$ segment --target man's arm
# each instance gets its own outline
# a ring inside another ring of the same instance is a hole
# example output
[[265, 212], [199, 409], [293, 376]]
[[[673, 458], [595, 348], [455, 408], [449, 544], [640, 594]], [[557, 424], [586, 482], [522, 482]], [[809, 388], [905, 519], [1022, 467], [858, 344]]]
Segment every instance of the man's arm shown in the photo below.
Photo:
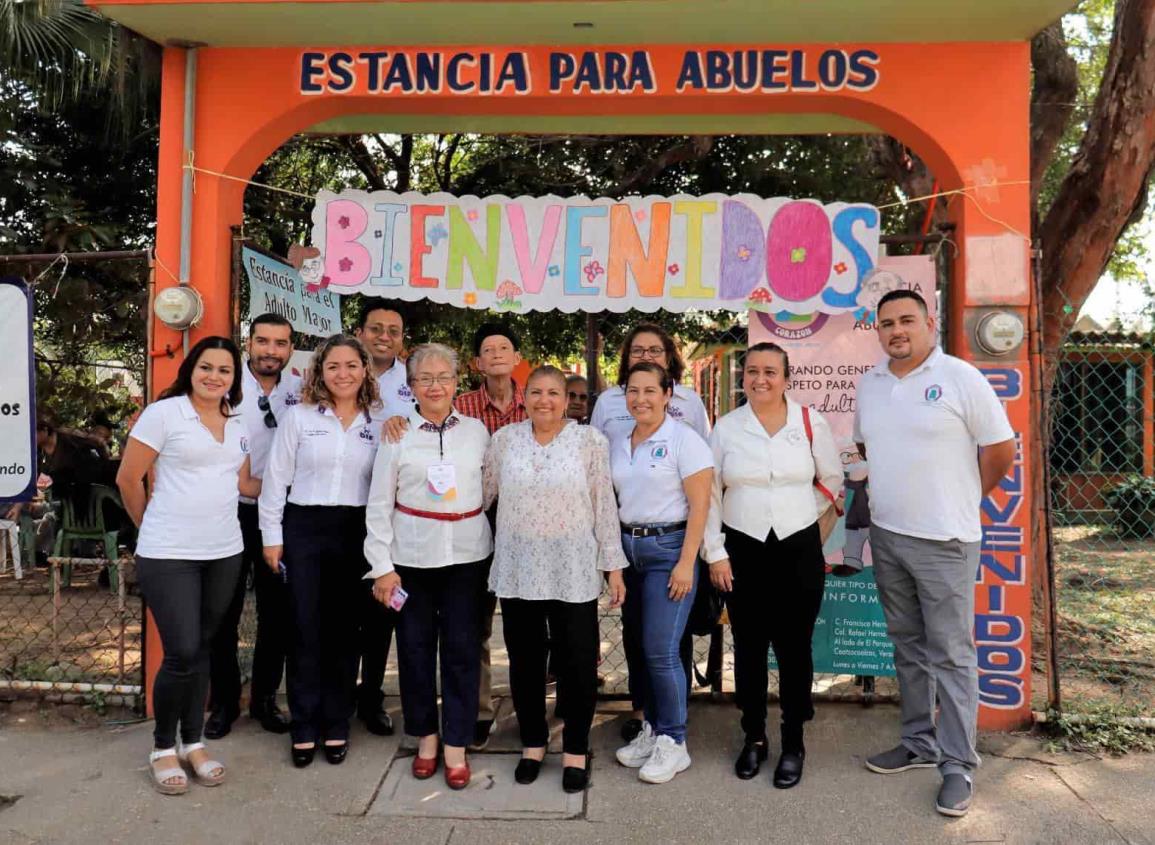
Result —
[[1016, 454], [1016, 439], [1011, 439], [996, 443], [980, 448], [979, 461], [982, 488], [984, 497], [990, 493], [1002, 478], [1006, 476], [1012, 465]]

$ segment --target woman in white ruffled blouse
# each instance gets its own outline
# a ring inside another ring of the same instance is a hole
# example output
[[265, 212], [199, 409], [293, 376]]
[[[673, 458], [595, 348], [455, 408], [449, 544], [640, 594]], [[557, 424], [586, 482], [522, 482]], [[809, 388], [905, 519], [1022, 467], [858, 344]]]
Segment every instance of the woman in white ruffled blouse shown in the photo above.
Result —
[[494, 434], [484, 463], [485, 502], [498, 501], [495, 553], [488, 586], [501, 600], [505, 642], [509, 656], [511, 690], [524, 748], [515, 776], [518, 783], [532, 783], [538, 776], [549, 739], [545, 710], [546, 658], [546, 623], [558, 679], [558, 708], [566, 713], [563, 737], [563, 790], [578, 793], [588, 784], [588, 744], [596, 697], [599, 634], [597, 601], [607, 577], [612, 607], [621, 605], [625, 592], [622, 570], [627, 564], [622, 548], [606, 439], [598, 430], [565, 419], [566, 395], [565, 374], [553, 367], [542, 366], [529, 375], [525, 392], [529, 420], [504, 427]]

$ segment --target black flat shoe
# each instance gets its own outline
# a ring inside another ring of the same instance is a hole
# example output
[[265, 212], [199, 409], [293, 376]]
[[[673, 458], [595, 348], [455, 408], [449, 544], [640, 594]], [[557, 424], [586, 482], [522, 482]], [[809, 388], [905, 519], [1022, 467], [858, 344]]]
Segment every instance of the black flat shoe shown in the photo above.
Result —
[[591, 759], [592, 755], [587, 751], [585, 768], [581, 768], [569, 766], [563, 767], [562, 784], [563, 791], [567, 793], [581, 793], [588, 787], [590, 780]]
[[631, 743], [637, 735], [641, 733], [643, 726], [642, 720], [638, 719], [630, 718], [623, 723], [620, 733], [623, 741], [627, 743]]
[[212, 709], [204, 725], [203, 733], [206, 738], [215, 740], [223, 738], [230, 733], [232, 724], [240, 713], [230, 709]]
[[760, 739], [752, 741], [748, 739], [744, 744], [741, 751], [736, 760], [734, 767], [737, 777], [744, 780], [753, 779], [760, 772], [760, 764], [766, 760], [768, 755], [768, 742], [765, 736]]
[[290, 718], [278, 707], [274, 696], [255, 699], [250, 705], [249, 714], [251, 718], [259, 722], [263, 729], [272, 733], [279, 734], [287, 733], [290, 728]]
[[383, 709], [379, 707], [377, 709], [369, 711], [359, 711], [359, 717], [369, 732], [375, 735], [382, 736], [390, 736], [394, 734], [394, 726], [390, 715]]
[[524, 757], [519, 760], [514, 773], [515, 781], [519, 784], [526, 785], [534, 783], [538, 777], [544, 761]]
[[333, 765], [340, 765], [346, 758], [348, 750], [348, 743], [347, 741], [337, 745], [324, 744], [323, 749], [326, 760]]
[[785, 752], [779, 758], [773, 777], [773, 784], [776, 788], [783, 789], [791, 788], [799, 783], [802, 778], [805, 753]]
[[316, 749], [315, 744], [307, 748], [298, 748], [291, 746], [291, 758], [294, 766], [298, 768], [303, 768], [309, 766], [314, 760]]

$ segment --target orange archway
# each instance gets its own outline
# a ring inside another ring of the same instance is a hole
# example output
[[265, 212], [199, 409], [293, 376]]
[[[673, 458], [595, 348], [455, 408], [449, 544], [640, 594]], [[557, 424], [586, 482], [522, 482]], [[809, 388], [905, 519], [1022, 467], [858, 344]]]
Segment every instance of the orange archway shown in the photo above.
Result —
[[[975, 361], [988, 374], [1024, 438], [1033, 436], [1027, 345], [1002, 358], [985, 357], [971, 336], [977, 320], [989, 309], [1011, 311], [1029, 325], [1029, 50], [1028, 38], [1068, 8], [1070, 0], [1030, 0], [1011, 9], [997, 0], [983, 0], [962, 11], [906, 0], [885, 11], [844, 0], [841, 16], [779, 0], [767, 4], [766, 19], [739, 20], [739, 11], [710, 1], [696, 5], [689, 18], [662, 23], [663, 43], [638, 43], [646, 34], [640, 2], [621, 2], [572, 27], [594, 28], [602, 40], [547, 26], [574, 17], [573, 4], [553, 2], [379, 3], [333, 0], [298, 3], [126, 0], [96, 0], [104, 12], [158, 40], [198, 41], [193, 111], [185, 109], [186, 47], [165, 47], [157, 229], [158, 287], [172, 286], [180, 259], [182, 176], [193, 167], [190, 283], [205, 297], [206, 314], [192, 337], [230, 331], [230, 226], [241, 224], [244, 182], [281, 143], [300, 131], [436, 131], [653, 133], [886, 132], [919, 152], [951, 196], [948, 209], [956, 226], [948, 330], [952, 352]], [[1030, 719], [1029, 495], [1025, 444], [1012, 476], [983, 504], [989, 531], [976, 581], [976, 633], [980, 650], [982, 727], [1019, 726]], [[457, 55], [455, 76], [427, 77], [425, 86], [386, 75], [393, 62], [445, 66]], [[612, 55], [633, 61], [644, 54], [648, 73], [618, 70], [627, 85], [605, 87]], [[509, 27], [478, 23], [481, 6], [511, 16]], [[180, 348], [179, 335], [157, 323], [155, 347]], [[167, 384], [179, 361], [158, 358], [155, 384]], [[461, 15], [461, 28], [431, 23], [443, 9]], [[734, 72], [738, 60], [760, 63], [756, 78]], [[196, 117], [190, 149], [183, 144], [186, 116]], [[455, 31], [486, 46], [452, 46]], [[599, 78], [577, 73], [587, 60]], [[684, 43], [692, 37], [712, 38], [711, 43]], [[517, 68], [501, 76], [513, 54]], [[365, 47], [395, 37], [390, 47]], [[686, 71], [697, 60], [699, 77]], [[149, 658], [160, 653], [153, 638]]]

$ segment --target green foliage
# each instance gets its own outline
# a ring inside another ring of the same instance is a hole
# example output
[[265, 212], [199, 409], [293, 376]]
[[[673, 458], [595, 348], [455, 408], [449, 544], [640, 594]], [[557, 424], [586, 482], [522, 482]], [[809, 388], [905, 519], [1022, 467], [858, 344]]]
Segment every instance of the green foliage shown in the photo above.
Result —
[[1049, 737], [1048, 750], [1057, 751], [1074, 751], [1120, 755], [1135, 751], [1155, 751], [1155, 731], [1137, 722], [1127, 720], [1137, 718], [1139, 713], [1136, 709], [1115, 704], [1097, 703], [1082, 708], [1077, 712], [1048, 712], [1048, 719], [1043, 725], [1043, 732]]
[[1122, 481], [1105, 490], [1103, 497], [1114, 512], [1112, 527], [1117, 537], [1124, 539], [1146, 538], [1155, 534], [1155, 478], [1134, 474], [1128, 476]]

